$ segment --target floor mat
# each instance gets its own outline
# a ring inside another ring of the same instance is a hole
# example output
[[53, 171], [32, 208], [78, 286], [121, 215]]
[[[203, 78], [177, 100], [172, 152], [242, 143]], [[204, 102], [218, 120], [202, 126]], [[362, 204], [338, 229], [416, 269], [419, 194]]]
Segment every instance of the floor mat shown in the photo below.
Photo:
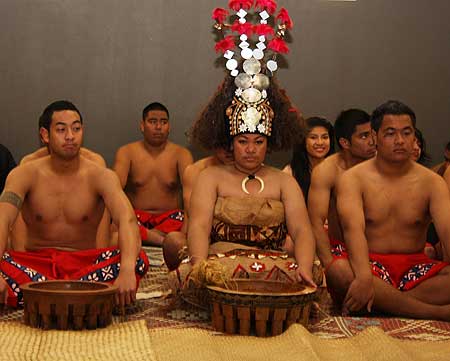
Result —
[[[188, 304], [171, 294], [167, 284], [167, 270], [165, 266], [158, 266], [154, 265], [141, 281], [138, 293], [138, 299], [132, 307], [128, 307], [124, 317], [118, 316], [113, 316], [113, 325], [124, 321], [145, 320], [147, 327], [151, 330], [178, 328], [188, 328], [193, 327], [213, 331], [209, 313]], [[450, 323], [430, 320], [417, 320], [387, 317], [341, 317], [334, 307], [326, 290], [322, 289], [319, 297], [318, 306], [311, 313], [309, 331], [322, 338], [344, 338], [353, 336], [370, 327], [375, 326], [380, 328], [393, 337], [406, 340], [418, 340], [437, 341], [450, 340]], [[5, 308], [0, 311], [0, 321], [22, 321], [23, 311]], [[162, 253], [160, 248], [144, 248], [156, 265], [162, 261]]]
[[75, 361], [94, 360], [133, 360], [142, 359], [151, 361], [156, 360], [155, 355], [150, 345], [149, 333], [143, 321], [137, 321], [113, 325], [107, 328], [81, 332], [77, 331], [44, 331], [32, 328], [16, 322], [0, 322], [0, 342], [2, 349], [0, 356], [0, 360], [71, 360]]
[[157, 332], [150, 332], [150, 337], [152, 348], [155, 352], [159, 361], [179, 360], [185, 358], [199, 361], [208, 360], [229, 360], [256, 361], [269, 359], [273, 361], [297, 360], [302, 361], [397, 361], [401, 360], [406, 361], [447, 361], [450, 353], [450, 341], [432, 343], [428, 342], [399, 340], [389, 336], [378, 327], [369, 327], [357, 335], [349, 338], [328, 340], [317, 337], [301, 326], [297, 324], [292, 326], [284, 333], [276, 337], [264, 338], [214, 335], [204, 330], [192, 329], [165, 330]]

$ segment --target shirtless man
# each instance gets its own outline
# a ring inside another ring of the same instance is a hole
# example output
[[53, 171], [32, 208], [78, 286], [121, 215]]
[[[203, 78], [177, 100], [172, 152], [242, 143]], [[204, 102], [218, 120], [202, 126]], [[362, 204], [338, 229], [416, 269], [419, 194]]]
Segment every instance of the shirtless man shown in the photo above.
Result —
[[[344, 240], [337, 216], [335, 190], [337, 180], [343, 172], [357, 164], [374, 156], [376, 149], [370, 123], [370, 116], [364, 111], [357, 109], [350, 109], [340, 113], [334, 125], [336, 141], [341, 151], [328, 157], [314, 169], [312, 173], [308, 204], [309, 214], [317, 244], [316, 251], [325, 269], [327, 284], [333, 298], [340, 305], [345, 297], [345, 291], [353, 277], [347, 260], [337, 260], [333, 263], [333, 257], [330, 248], [330, 243]], [[328, 220], [328, 234], [324, 227], [325, 221]]]
[[214, 151], [214, 155], [204, 158], [186, 167], [183, 177], [183, 193], [184, 215], [184, 220], [182, 230], [175, 232], [170, 232], [164, 240], [163, 247], [163, 251], [166, 264], [170, 271], [178, 266], [179, 262], [178, 252], [187, 244], [186, 236], [188, 228], [188, 218], [190, 199], [195, 182], [202, 171], [207, 168], [213, 166], [232, 164], [233, 162], [233, 157], [232, 153], [223, 148], [216, 148]]
[[183, 212], [179, 208], [180, 181], [187, 166], [193, 162], [192, 156], [188, 149], [168, 141], [168, 137], [170, 129], [168, 109], [160, 103], [152, 103], [144, 108], [142, 119], [140, 123], [140, 129], [143, 134], [143, 140], [128, 144], [122, 147], [117, 151], [113, 168], [118, 175], [122, 186], [125, 190], [135, 210], [139, 223], [142, 242], [154, 245], [162, 245], [165, 236], [168, 232], [181, 230], [183, 220]]
[[[11, 248], [17, 251], [25, 251], [25, 246], [28, 238], [27, 233], [26, 225], [23, 220], [21, 213], [20, 212], [15, 222], [10, 235], [11, 239]], [[96, 248], [103, 248], [112, 245], [110, 239], [111, 239], [110, 226], [111, 218], [106, 208], [102, 219], [98, 227], [96, 239]], [[20, 162], [20, 165], [42, 158], [49, 155], [49, 150], [48, 146], [43, 139], [43, 133], [46, 128], [42, 126], [46, 116], [41, 116], [39, 119], [39, 132], [41, 144], [46, 144], [34, 152], [24, 156]], [[102, 156], [86, 148], [82, 147], [80, 149], [80, 156], [85, 158], [103, 167], [106, 167], [106, 162]]]
[[[0, 301], [6, 301], [12, 306], [22, 305], [21, 285], [26, 282], [50, 279], [72, 279], [114, 282], [118, 287], [117, 301], [123, 304], [130, 304], [135, 298], [137, 280], [144, 275], [148, 267], [148, 260], [143, 252], [139, 252], [140, 248], [139, 233], [132, 207], [123, 191], [115, 173], [80, 156], [80, 149], [83, 137], [83, 126], [81, 114], [72, 103], [65, 101], [58, 101], [49, 105], [44, 111], [43, 138], [49, 147], [50, 155], [17, 167], [8, 177], [4, 191], [0, 198], [0, 253], [3, 257], [0, 263]], [[119, 230], [119, 248], [95, 249], [97, 228], [106, 206]], [[25, 252], [10, 251], [5, 252], [9, 230], [18, 215], [20, 210], [28, 229], [28, 237]]]
[[445, 255], [444, 259], [448, 259], [450, 248], [450, 199], [449, 190], [440, 176], [410, 159], [414, 142], [415, 113], [408, 107], [397, 101], [388, 101], [377, 108], [372, 114], [371, 123], [377, 138], [377, 153], [376, 157], [353, 167], [344, 173], [337, 182], [337, 207], [348, 252], [341, 250], [341, 257], [348, 257], [354, 276], [344, 300], [345, 310], [356, 311], [366, 308], [370, 311], [372, 304], [379, 311], [407, 317], [445, 320], [450, 322], [450, 268], [447, 263], [429, 259], [423, 252], [428, 224], [433, 220], [440, 238], [444, 245]]

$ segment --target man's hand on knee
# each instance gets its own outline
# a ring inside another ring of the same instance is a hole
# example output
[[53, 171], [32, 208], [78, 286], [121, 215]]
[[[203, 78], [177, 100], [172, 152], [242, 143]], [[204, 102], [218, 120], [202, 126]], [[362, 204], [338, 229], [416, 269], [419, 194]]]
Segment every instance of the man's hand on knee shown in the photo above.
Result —
[[114, 283], [114, 285], [118, 286], [118, 291], [116, 295], [116, 303], [121, 306], [125, 306], [134, 303], [136, 298], [137, 285], [136, 281], [136, 277], [134, 272], [125, 272], [121, 270], [118, 277]]
[[372, 307], [374, 299], [374, 290], [372, 276], [364, 278], [355, 278], [351, 284], [345, 298], [343, 306], [343, 313], [347, 314], [350, 312], [355, 312], [359, 311], [366, 306], [367, 311], [371, 312]]

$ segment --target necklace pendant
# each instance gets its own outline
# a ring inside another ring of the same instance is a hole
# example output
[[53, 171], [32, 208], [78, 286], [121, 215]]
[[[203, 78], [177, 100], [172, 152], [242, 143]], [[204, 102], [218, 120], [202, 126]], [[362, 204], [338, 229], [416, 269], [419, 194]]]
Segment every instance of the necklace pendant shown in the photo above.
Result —
[[260, 188], [258, 192], [259, 193], [261, 193], [264, 189], [265, 185], [263, 179], [255, 175], [251, 174], [252, 175], [249, 175], [242, 180], [241, 187], [245, 194], [250, 194], [247, 189], [246, 187], [246, 183], [251, 180], [256, 179], [260, 184]]

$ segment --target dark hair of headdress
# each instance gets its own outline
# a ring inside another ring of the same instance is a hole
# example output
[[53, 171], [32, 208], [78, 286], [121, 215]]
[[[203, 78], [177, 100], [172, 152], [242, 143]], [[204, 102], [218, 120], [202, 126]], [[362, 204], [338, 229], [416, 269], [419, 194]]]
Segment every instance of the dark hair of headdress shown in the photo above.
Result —
[[[233, 99], [236, 88], [233, 77], [227, 76], [191, 128], [189, 132], [189, 137], [191, 144], [198, 146], [211, 151], [218, 148], [222, 148], [229, 149], [232, 142], [232, 136], [230, 136], [229, 120], [226, 114], [226, 110]], [[294, 109], [290, 100], [284, 90], [280, 89], [275, 79], [271, 78], [270, 86], [267, 90], [268, 99], [271, 107], [274, 113], [274, 117], [272, 125], [272, 134], [268, 138], [268, 146], [271, 151], [286, 151], [292, 148], [293, 145], [299, 142], [304, 136], [300, 123], [301, 117], [298, 112]]]

